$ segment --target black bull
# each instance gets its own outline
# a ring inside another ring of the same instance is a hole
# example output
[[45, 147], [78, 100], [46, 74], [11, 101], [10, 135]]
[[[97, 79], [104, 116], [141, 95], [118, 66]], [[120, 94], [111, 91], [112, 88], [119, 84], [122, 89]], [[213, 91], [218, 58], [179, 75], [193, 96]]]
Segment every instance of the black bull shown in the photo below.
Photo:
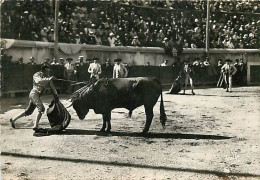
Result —
[[153, 108], [161, 94], [160, 111], [160, 120], [163, 127], [165, 126], [166, 118], [163, 101], [162, 90], [160, 82], [157, 78], [139, 77], [137, 78], [130, 78], [108, 79], [101, 79], [94, 84], [90, 86], [86, 86], [74, 92], [71, 98], [73, 107], [78, 115], [79, 119], [84, 119], [89, 111], [89, 109], [93, 109], [95, 113], [103, 115], [103, 125], [100, 131], [105, 131], [109, 132], [111, 129], [111, 111], [116, 108], [125, 108], [129, 110], [129, 116], [131, 116], [133, 110], [139, 106], [144, 105], [146, 116], [146, 123], [142, 133], [148, 133], [154, 115], [153, 112]]

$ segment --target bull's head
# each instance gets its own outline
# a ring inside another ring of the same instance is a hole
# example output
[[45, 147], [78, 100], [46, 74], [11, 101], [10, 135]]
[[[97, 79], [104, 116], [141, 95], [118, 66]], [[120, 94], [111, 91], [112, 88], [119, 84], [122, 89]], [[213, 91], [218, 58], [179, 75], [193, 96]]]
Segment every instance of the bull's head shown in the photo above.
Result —
[[88, 113], [90, 108], [92, 110], [95, 103], [95, 97], [94, 93], [93, 86], [85, 86], [74, 93], [71, 99], [72, 101], [72, 105], [78, 116], [80, 120], [83, 120]]
[[88, 113], [89, 111], [88, 107], [84, 106], [84, 104], [82, 104], [82, 102], [75, 100], [77, 101], [74, 101], [72, 105], [77, 114], [77, 115], [81, 121], [82, 120], [83, 120]]

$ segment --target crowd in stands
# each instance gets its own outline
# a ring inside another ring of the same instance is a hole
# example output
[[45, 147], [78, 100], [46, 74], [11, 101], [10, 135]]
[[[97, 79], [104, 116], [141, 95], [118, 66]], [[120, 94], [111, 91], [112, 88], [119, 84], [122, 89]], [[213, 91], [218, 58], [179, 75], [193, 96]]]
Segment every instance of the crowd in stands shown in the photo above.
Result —
[[[174, 47], [180, 52], [184, 48], [205, 48], [206, 28], [207, 1], [201, 0], [186, 1], [188, 0], [146, 1], [142, 0], [136, 1], [126, 1], [60, 1], [59, 10], [59, 25], [58, 34], [59, 42], [67, 43], [105, 45], [110, 46], [130, 46], [163, 47], [166, 49]], [[210, 45], [211, 48], [259, 48], [260, 6], [258, 0], [245, 0], [241, 1], [227, 0], [220, 0], [216, 1], [210, 1], [210, 19], [209, 23]], [[5, 1], [2, 5], [2, 37], [4, 38], [52, 42], [54, 41], [54, 17], [55, 1], [31, 1]]]

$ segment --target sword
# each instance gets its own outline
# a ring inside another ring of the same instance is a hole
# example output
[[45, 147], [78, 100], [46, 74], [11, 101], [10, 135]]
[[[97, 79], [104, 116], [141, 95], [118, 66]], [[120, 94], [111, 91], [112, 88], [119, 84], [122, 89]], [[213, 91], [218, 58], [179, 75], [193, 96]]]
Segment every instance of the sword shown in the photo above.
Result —
[[56, 80], [61, 81], [65, 81], [74, 83], [78, 83], [78, 81], [75, 81], [63, 79], [53, 79]]
[[88, 84], [88, 81], [82, 82], [75, 81], [62, 79], [54, 79], [60, 81], [64, 81], [74, 83], [72, 84], [70, 85], [73, 86], [81, 84]]
[[86, 84], [84, 85], [88, 84], [88, 81], [84, 81], [86, 82], [80, 82], [72, 84], [70, 85], [73, 86], [81, 84]]

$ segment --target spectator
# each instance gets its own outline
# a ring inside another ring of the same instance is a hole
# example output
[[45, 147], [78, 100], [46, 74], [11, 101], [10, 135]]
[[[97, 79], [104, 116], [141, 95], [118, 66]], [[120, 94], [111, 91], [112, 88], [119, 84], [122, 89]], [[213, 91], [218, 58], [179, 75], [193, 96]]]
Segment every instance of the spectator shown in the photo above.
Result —
[[164, 48], [166, 54], [170, 56], [174, 56], [173, 55], [172, 51], [173, 47], [172, 43], [170, 43], [167, 37], [165, 37], [163, 42], [161, 43], [163, 43], [162, 47]]
[[95, 37], [96, 45], [102, 45], [102, 41], [100, 35], [98, 33]]
[[150, 62], [148, 62], [143, 66], [150, 66]]
[[45, 65], [49, 66], [50, 64], [51, 63], [49, 58], [45, 58], [44, 62], [41, 63], [41, 65]]
[[87, 37], [87, 42], [88, 44], [92, 44], [95, 45], [96, 43], [96, 36], [95, 35], [91, 30], [89, 34]]
[[77, 33], [75, 39], [74, 43], [77, 44], [82, 44], [81, 41], [80, 35], [78, 34]]
[[139, 41], [137, 36], [134, 36], [134, 37], [131, 43], [132, 46], [140, 46], [141, 45], [140, 41]]
[[33, 41], [38, 41], [39, 39], [38, 35], [33, 31], [31, 33], [31, 38], [29, 38]]
[[122, 46], [121, 39], [120, 41], [120, 36], [118, 34], [116, 37], [115, 46]]
[[115, 47], [116, 38], [115, 38], [113, 33], [111, 32], [109, 35], [108, 40], [110, 47]]
[[85, 44], [87, 43], [87, 41], [85, 37], [83, 32], [80, 32], [79, 35], [80, 43]]
[[158, 66], [160, 66], [165, 67], [163, 66], [168, 66], [168, 60], [166, 58], [163, 63]]
[[54, 29], [51, 29], [49, 34], [48, 37], [49, 42], [54, 42], [55, 37], [54, 34]]
[[53, 58], [53, 60], [50, 65], [60, 65], [60, 64], [56, 58]]
[[37, 64], [35, 62], [35, 58], [34, 57], [30, 57], [29, 61], [30, 60], [31, 61], [26, 64], [34, 65]]
[[42, 41], [47, 42], [48, 42], [48, 31], [47, 27], [44, 27], [41, 31], [41, 37]]
[[19, 58], [17, 63], [21, 65], [24, 64], [24, 61], [22, 57], [20, 58]]
[[[81, 32], [86, 36], [91, 32], [100, 36], [103, 45], [110, 45], [107, 38], [109, 31], [120, 36], [121, 43], [124, 45], [130, 45], [132, 41], [126, 42], [124, 35], [129, 32], [130, 39], [132, 40], [134, 36], [138, 36], [142, 46], [162, 46], [162, 40], [166, 37], [170, 40], [172, 36], [175, 47], [180, 54], [182, 46], [193, 48], [205, 48], [205, 19], [206, 5], [205, 1], [181, 1], [145, 2], [127, 2], [122, 8], [120, 3], [114, 2], [110, 5], [103, 7], [98, 3], [94, 3], [87, 1], [78, 3], [66, 2], [60, 7], [59, 38], [59, 42], [72, 43], [75, 41], [75, 35]], [[259, 23], [256, 19], [259, 12], [258, 1], [248, 1], [238, 2], [234, 1], [228, 2], [221, 1], [210, 3], [211, 12], [210, 29], [210, 44], [212, 48], [259, 48], [258, 35], [258, 27]], [[37, 6], [32, 6], [26, 1], [19, 2], [19, 8], [16, 6], [9, 6], [7, 1], [3, 1], [2, 16], [2, 36], [5, 38], [10, 38], [30, 40], [35, 40], [40, 39], [31, 34], [32, 31], [44, 41], [48, 40], [48, 30], [53, 27], [54, 19], [51, 15], [51, 11], [52, 5], [46, 1], [37, 2]], [[157, 10], [158, 6], [166, 9], [163, 14]], [[132, 4], [139, 4], [141, 7], [133, 9]], [[81, 43], [87, 43], [82, 37], [80, 34]], [[120, 9], [111, 12], [111, 8]], [[45, 27], [47, 30], [43, 32], [42, 27]], [[172, 9], [178, 9], [173, 12]]]

